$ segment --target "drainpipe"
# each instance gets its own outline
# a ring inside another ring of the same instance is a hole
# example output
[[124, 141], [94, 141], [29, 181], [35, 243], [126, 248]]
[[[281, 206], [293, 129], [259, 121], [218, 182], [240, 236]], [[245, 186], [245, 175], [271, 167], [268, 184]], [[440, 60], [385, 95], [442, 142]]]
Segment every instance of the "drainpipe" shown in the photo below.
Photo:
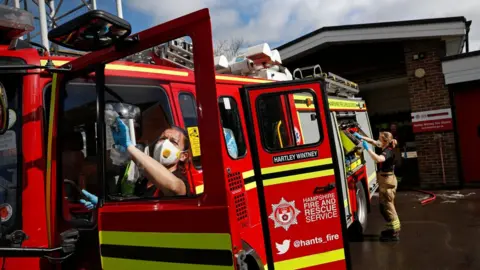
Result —
[[467, 21], [465, 22], [466, 30], [466, 41], [465, 39], [466, 53], [470, 52], [469, 51], [469, 36], [470, 28], [472, 21], [470, 20], [471, 21]]

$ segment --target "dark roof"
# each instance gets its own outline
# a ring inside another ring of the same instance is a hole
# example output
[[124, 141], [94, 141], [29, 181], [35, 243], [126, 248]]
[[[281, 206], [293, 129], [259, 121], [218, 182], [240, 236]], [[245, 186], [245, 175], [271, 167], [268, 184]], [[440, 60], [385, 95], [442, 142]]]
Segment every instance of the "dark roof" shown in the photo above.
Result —
[[464, 53], [448, 56], [441, 58], [441, 61], [448, 61], [460, 59], [477, 56], [480, 56], [480, 50], [476, 50], [478, 51], [467, 52], [469, 53]]
[[350, 30], [353, 29], [376, 28], [384, 27], [405, 26], [415, 25], [432, 24], [438, 23], [461, 22], [467, 23], [466, 17], [462, 16], [458, 16], [456, 17], [433, 18], [431, 19], [407, 20], [399, 21], [384, 22], [374, 23], [356, 24], [335, 26], [329, 26], [323, 27], [305, 35], [291, 41], [276, 48], [278, 50], [280, 50], [290, 46], [303, 40], [326, 31]]

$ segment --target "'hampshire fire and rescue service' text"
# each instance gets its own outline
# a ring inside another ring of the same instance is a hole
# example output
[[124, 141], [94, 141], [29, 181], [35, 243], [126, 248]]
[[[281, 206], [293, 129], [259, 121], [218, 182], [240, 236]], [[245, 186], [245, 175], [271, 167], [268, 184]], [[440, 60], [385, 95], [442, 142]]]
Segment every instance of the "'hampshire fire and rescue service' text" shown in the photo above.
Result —
[[338, 216], [337, 201], [334, 193], [329, 193], [331, 194], [319, 195], [303, 199], [303, 202], [305, 211], [304, 211], [307, 223], [315, 222], [328, 219], [337, 218]]

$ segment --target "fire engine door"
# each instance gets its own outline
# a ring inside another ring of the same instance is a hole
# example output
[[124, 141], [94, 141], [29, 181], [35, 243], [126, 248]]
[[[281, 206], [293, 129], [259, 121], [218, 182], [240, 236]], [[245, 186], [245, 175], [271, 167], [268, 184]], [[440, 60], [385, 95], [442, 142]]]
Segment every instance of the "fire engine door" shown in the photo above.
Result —
[[[319, 81], [286, 82], [263, 85], [248, 86], [242, 89], [242, 93], [249, 136], [251, 143], [251, 150], [258, 193], [268, 261], [268, 269], [349, 269], [348, 243], [345, 237], [346, 226], [340, 178], [330, 122], [327, 99], [322, 90], [323, 82]], [[304, 123], [302, 130], [303, 140], [299, 139], [299, 132], [292, 119], [297, 116], [289, 101], [292, 95], [304, 95], [307, 105], [316, 105], [310, 116], [310, 123]]]
[[[111, 127], [105, 126], [105, 85], [110, 80], [124, 76], [146, 76], [152, 83], [160, 81], [155, 76], [169, 71], [132, 65], [127, 68], [130, 73], [117, 73], [121, 64], [105, 64], [148, 49], [153, 45], [164, 43], [175, 38], [187, 35], [193, 40], [195, 60], [194, 64], [196, 88], [209, 89], [197, 94], [197, 102], [203, 110], [198, 120], [200, 134], [206, 134], [210, 131], [218, 130], [220, 121], [216, 93], [210, 18], [208, 10], [204, 9], [135, 34], [127, 46], [120, 46], [92, 52], [69, 63], [73, 74], [68, 77], [61, 76], [54, 85], [56, 89], [62, 89], [64, 82], [76, 74], [83, 76], [95, 68], [95, 78], [97, 94], [96, 111], [98, 174], [103, 190], [99, 195], [99, 201], [97, 205], [100, 252], [103, 269], [235, 269], [237, 254], [232, 253], [232, 246], [241, 246], [240, 239], [231, 233], [230, 212], [225, 191], [226, 185], [223, 160], [216, 158], [223, 149], [219, 142], [222, 138], [221, 132], [213, 132], [201, 138], [202, 165], [205, 178], [205, 189], [202, 195], [162, 197], [130, 197], [114, 196], [106, 189], [109, 176], [107, 172], [106, 129]], [[57, 142], [54, 138], [49, 145], [49, 157], [54, 160], [56, 152], [52, 150]], [[54, 117], [50, 124], [51, 133], [59, 120]], [[55, 179], [55, 168], [49, 167], [51, 179]], [[193, 76], [186, 72], [176, 72], [183, 76]], [[54, 111], [62, 110], [57, 103]], [[57, 98], [60, 90], [51, 95]]]

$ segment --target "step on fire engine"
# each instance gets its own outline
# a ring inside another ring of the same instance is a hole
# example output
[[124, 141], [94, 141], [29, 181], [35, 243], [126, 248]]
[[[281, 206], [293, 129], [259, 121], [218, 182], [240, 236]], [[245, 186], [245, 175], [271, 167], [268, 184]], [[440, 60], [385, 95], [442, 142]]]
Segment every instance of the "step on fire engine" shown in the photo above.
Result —
[[[107, 12], [93, 10], [52, 30], [48, 35], [51, 41], [64, 47], [89, 53], [79, 57], [54, 56], [36, 44], [17, 39], [32, 29], [33, 16], [27, 12], [2, 6], [0, 10], [0, 30], [4, 37], [0, 46], [0, 184], [1, 205], [0, 258], [5, 269], [350, 269], [347, 230], [360, 234], [365, 229], [371, 196], [376, 189], [375, 164], [362, 150], [360, 142], [350, 134], [355, 131], [371, 137], [365, 101], [354, 97], [359, 91], [356, 84], [331, 73], [324, 73], [319, 66], [294, 70], [292, 75], [281, 63], [280, 55], [265, 44], [252, 47], [230, 61], [224, 57], [214, 58], [209, 10], [201, 10], [132, 35], [129, 23]], [[132, 192], [131, 183], [142, 179], [142, 170], [116, 153], [105, 117], [114, 109], [130, 128], [132, 139], [144, 153], [149, 154], [162, 131], [174, 124], [184, 128], [188, 134], [191, 158], [185, 166], [192, 196], [164, 197], [141, 197]], [[79, 202], [82, 197], [81, 188], [97, 194], [99, 199], [96, 209], [87, 211]], [[177, 38], [190, 36], [192, 43]]]

